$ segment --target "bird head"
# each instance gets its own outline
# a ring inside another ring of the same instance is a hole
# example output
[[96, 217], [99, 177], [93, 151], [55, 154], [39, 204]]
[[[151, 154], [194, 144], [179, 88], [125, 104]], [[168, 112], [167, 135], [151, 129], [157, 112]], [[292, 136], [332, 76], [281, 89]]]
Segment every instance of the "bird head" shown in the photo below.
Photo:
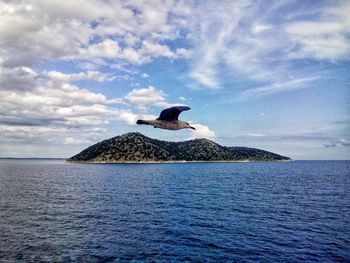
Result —
[[186, 122], [187, 127], [186, 125], [186, 127], [191, 129], [196, 130], [196, 128], [192, 126], [190, 126], [190, 124]]

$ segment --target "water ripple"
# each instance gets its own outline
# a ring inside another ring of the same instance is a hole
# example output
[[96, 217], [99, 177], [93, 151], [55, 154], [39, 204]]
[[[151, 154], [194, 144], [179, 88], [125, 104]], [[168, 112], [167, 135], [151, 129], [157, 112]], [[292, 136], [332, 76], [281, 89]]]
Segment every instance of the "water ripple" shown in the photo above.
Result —
[[21, 262], [170, 262], [317, 262], [350, 262], [350, 162], [314, 162], [310, 161], [286, 163], [248, 163], [136, 165], [89, 165], [67, 164], [60, 161], [0, 160], [0, 261]]

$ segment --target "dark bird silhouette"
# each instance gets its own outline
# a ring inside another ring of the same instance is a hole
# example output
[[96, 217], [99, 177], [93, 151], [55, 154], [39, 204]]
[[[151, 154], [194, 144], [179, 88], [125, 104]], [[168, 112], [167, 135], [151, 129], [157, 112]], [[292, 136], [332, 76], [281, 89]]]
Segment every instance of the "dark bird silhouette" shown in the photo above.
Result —
[[196, 130], [195, 129], [195, 128], [189, 125], [189, 123], [177, 119], [182, 111], [186, 111], [191, 109], [187, 106], [173, 106], [175, 107], [168, 108], [163, 110], [158, 118], [154, 120], [137, 120], [136, 124], [142, 124], [154, 126], [154, 128], [158, 128], [172, 130], [176, 130], [188, 128]]

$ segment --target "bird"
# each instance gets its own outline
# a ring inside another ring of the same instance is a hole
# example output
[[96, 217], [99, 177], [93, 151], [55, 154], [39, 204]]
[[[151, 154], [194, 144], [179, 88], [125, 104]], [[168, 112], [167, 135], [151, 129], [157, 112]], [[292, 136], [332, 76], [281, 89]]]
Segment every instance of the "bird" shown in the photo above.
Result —
[[152, 127], [157, 128], [158, 128], [170, 130], [178, 130], [188, 128], [195, 130], [197, 129], [188, 123], [180, 120], [178, 120], [178, 117], [182, 111], [186, 111], [191, 109], [190, 107], [186, 106], [173, 106], [162, 111], [157, 119], [153, 120], [137, 120], [137, 124], [141, 125], [141, 124], [154, 126]]

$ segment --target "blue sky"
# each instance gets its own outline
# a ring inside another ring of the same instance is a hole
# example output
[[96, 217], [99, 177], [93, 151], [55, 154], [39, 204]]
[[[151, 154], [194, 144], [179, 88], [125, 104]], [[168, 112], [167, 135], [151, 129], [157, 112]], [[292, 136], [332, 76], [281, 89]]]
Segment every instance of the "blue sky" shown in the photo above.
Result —
[[[205, 137], [227, 146], [246, 146], [264, 149], [299, 159], [350, 159], [350, 1], [97, 1], [55, 1], [34, 0], [22, 1], [0, 2], [0, 144], [0, 157], [68, 157], [99, 141], [128, 132], [139, 132], [154, 138], [177, 141]], [[172, 105], [189, 105], [192, 109], [182, 114], [181, 119], [191, 122], [198, 130], [169, 131], [134, 125], [137, 118], [155, 118], [162, 109]]]

